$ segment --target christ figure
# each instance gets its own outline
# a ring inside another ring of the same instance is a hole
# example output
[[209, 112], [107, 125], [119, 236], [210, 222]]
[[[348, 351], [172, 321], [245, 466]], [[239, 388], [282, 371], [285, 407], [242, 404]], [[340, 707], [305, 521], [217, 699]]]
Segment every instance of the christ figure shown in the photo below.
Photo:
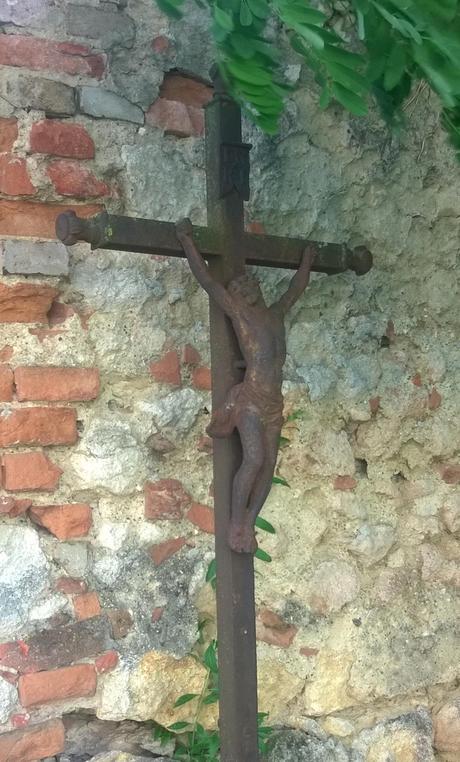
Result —
[[207, 431], [212, 438], [228, 438], [236, 428], [240, 436], [243, 454], [241, 465], [233, 480], [229, 545], [236, 553], [253, 553], [257, 548], [255, 533], [255, 521], [269, 494], [275, 469], [283, 420], [282, 372], [286, 356], [286, 345], [284, 319], [287, 312], [300, 297], [309, 283], [310, 272], [315, 253], [312, 247], [305, 248], [300, 265], [287, 290], [276, 303], [267, 308], [257, 279], [247, 274], [236, 277], [225, 287], [214, 279], [193, 240], [191, 223], [187, 218], [176, 225], [177, 235], [193, 273], [200, 284], [231, 320], [245, 363], [244, 381], [232, 387], [224, 403], [213, 412]]

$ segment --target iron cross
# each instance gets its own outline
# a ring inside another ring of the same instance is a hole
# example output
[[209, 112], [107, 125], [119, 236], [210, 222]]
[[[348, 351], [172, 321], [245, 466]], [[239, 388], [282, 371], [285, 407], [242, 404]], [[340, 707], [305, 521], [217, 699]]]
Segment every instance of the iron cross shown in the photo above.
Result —
[[[245, 263], [293, 269], [298, 269], [304, 249], [308, 246], [316, 252], [312, 270], [329, 274], [352, 270], [359, 274], [365, 274], [372, 265], [372, 257], [364, 247], [351, 250], [340, 244], [320, 244], [303, 240], [250, 234], [244, 231], [244, 201], [249, 199], [249, 146], [242, 143], [241, 109], [227, 96], [218, 78], [215, 82], [215, 94], [206, 111], [206, 163], [208, 227], [193, 227], [193, 238], [202, 255], [208, 260], [209, 272], [213, 279], [224, 285], [244, 272]], [[257, 677], [254, 578], [254, 561], [252, 553], [234, 553], [228, 545], [233, 481], [242, 459], [240, 440], [236, 432], [226, 438], [215, 439], [213, 448], [216, 558], [217, 564], [217, 617], [219, 665], [221, 762], [255, 762], [259, 761], [257, 730]], [[69, 246], [81, 240], [91, 243], [92, 247], [178, 257], [185, 256], [173, 223], [136, 219], [103, 213], [86, 220], [78, 218], [73, 211], [58, 216], [56, 228], [58, 238]], [[241, 355], [231, 323], [215, 301], [210, 299], [210, 318], [213, 409], [218, 409], [226, 400], [230, 390], [242, 380]]]

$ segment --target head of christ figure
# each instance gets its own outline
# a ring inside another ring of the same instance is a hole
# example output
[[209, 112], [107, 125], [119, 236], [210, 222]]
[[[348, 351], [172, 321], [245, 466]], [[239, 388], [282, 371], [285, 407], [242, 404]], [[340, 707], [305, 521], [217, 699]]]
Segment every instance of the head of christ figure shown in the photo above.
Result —
[[227, 289], [232, 296], [242, 299], [248, 304], [252, 306], [257, 304], [260, 305], [265, 305], [262, 293], [257, 278], [248, 272], [243, 275], [233, 278], [229, 283]]

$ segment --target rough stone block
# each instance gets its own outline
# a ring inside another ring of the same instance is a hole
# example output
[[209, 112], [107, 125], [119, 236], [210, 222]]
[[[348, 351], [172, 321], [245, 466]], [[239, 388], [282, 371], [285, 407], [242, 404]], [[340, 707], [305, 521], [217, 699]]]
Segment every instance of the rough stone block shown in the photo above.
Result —
[[62, 43], [30, 36], [16, 35], [1, 35], [0, 40], [0, 64], [17, 67], [25, 67], [32, 70], [44, 70], [73, 75], [83, 75], [100, 78], [105, 70], [105, 56], [93, 54], [87, 46], [70, 43]]
[[94, 87], [84, 86], [79, 89], [79, 103], [80, 111], [94, 117], [133, 122], [137, 124], [144, 124], [144, 113], [140, 108], [134, 105], [124, 98], [113, 92]]
[[434, 744], [436, 749], [441, 752], [460, 755], [460, 697], [457, 696], [441, 706], [434, 715], [434, 735], [435, 733]]
[[92, 511], [90, 506], [86, 504], [67, 504], [68, 505], [33, 506], [30, 510], [29, 514], [32, 520], [39, 525], [45, 528], [59, 539], [64, 540], [85, 536], [90, 530], [92, 523]]
[[85, 401], [94, 399], [98, 396], [100, 387], [99, 371], [94, 368], [64, 368], [49, 366], [41, 367], [16, 367], [15, 372], [15, 380], [17, 397], [19, 401]]
[[47, 119], [33, 124], [30, 133], [30, 148], [32, 152], [77, 159], [94, 159], [95, 151], [94, 141], [82, 125]]
[[11, 677], [14, 683], [14, 675], [7, 679], [3, 679], [0, 675], [0, 723], [4, 723], [8, 721], [17, 704], [17, 691], [15, 685], [9, 681]]
[[19, 730], [0, 735], [0, 759], [6, 762], [30, 762], [64, 752], [65, 734], [64, 726], [61, 720], [55, 719], [40, 725], [31, 726], [23, 730]]
[[8, 447], [16, 445], [42, 445], [73, 444], [77, 441], [76, 418], [75, 410], [68, 408], [49, 408], [32, 407], [10, 410], [4, 410], [0, 417], [0, 447]]
[[3, 457], [4, 481], [4, 488], [8, 491], [33, 491], [37, 490], [48, 491], [52, 491], [56, 487], [63, 472], [43, 453], [39, 452], [30, 452], [26, 453], [6, 454]]
[[27, 674], [20, 677], [18, 683], [20, 702], [25, 708], [38, 706], [72, 698], [80, 698], [94, 695], [96, 691], [97, 677], [94, 665], [88, 664], [81, 664], [56, 670]]
[[64, 276], [69, 273], [69, 254], [64, 244], [53, 242], [40, 242], [20, 240], [6, 240], [4, 244], [4, 270], [11, 274], [34, 274]]
[[0, 155], [0, 193], [13, 196], [26, 195], [33, 195], [36, 191], [31, 181], [28, 173], [26, 160], [13, 154], [4, 153]]
[[183, 516], [186, 509], [190, 506], [191, 498], [189, 494], [185, 491], [181, 482], [173, 479], [162, 479], [156, 482], [148, 482], [145, 486], [145, 515], [147, 519], [156, 520], [180, 520]]
[[75, 578], [71, 577], [60, 577], [56, 582], [55, 589], [59, 592], [69, 595], [75, 595], [85, 593], [87, 592], [87, 586], [86, 582], [82, 579]]
[[73, 209], [82, 217], [88, 217], [96, 214], [101, 211], [101, 207], [95, 204], [91, 205], [67, 205], [47, 204], [12, 200], [0, 199], [0, 236], [11, 236], [32, 237], [52, 239], [56, 238], [55, 228], [56, 218], [59, 213]]
[[0, 366], [0, 402], [11, 401], [13, 398], [13, 373], [11, 369], [7, 366]]
[[81, 660], [94, 658], [111, 649], [113, 645], [110, 635], [110, 626], [106, 617], [100, 616], [67, 625], [63, 625], [44, 630], [28, 638], [25, 642], [19, 641], [7, 643], [0, 645], [0, 668], [12, 669], [21, 674], [25, 674], [60, 668]]
[[17, 120], [14, 118], [0, 118], [0, 153], [11, 151], [18, 135], [18, 129]]
[[41, 77], [36, 77], [20, 72], [9, 72], [8, 77], [0, 77], [0, 98], [2, 97], [16, 108], [42, 110], [48, 115], [59, 116], [72, 116], [76, 111], [75, 96], [74, 89], [68, 85]]
[[99, 41], [103, 49], [109, 49], [115, 46], [131, 47], [134, 43], [136, 32], [133, 20], [127, 14], [88, 6], [68, 4], [65, 11], [65, 28], [67, 33], [72, 36], [85, 38]]
[[0, 287], [0, 323], [47, 323], [47, 314], [51, 306], [52, 301], [58, 294], [57, 290], [47, 285], [41, 284], [18, 283], [11, 286], [1, 282]]
[[110, 188], [106, 183], [98, 179], [87, 167], [83, 166], [76, 161], [64, 159], [61, 159], [51, 162], [47, 169], [47, 173], [57, 193], [61, 195], [77, 198], [85, 198], [106, 196], [110, 194]]

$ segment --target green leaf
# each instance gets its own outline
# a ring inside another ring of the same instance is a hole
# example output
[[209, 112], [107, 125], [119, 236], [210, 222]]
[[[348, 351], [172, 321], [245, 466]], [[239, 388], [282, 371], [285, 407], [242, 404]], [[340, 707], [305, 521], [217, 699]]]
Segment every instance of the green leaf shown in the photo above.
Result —
[[203, 662], [205, 666], [209, 669], [212, 674], [218, 674], [218, 669], [216, 651], [216, 641], [212, 641], [206, 650], [203, 657]]
[[203, 703], [205, 705], [210, 705], [218, 702], [219, 700], [219, 694], [217, 690], [213, 690], [204, 698]]
[[231, 35], [230, 41], [238, 56], [244, 59], [249, 59], [254, 55], [255, 49], [254, 40], [250, 37], [239, 33], [235, 33]]
[[300, 25], [296, 24], [293, 28], [295, 29], [300, 36], [316, 50], [323, 50], [325, 45], [324, 40], [320, 33], [316, 28], [309, 25]]
[[215, 557], [210, 563], [208, 567], [205, 580], [207, 581], [205, 582], [210, 582], [216, 577], [217, 569], [217, 565]]
[[362, 68], [365, 64], [365, 60], [363, 56], [349, 52], [349, 51], [334, 45], [326, 44], [322, 56], [325, 60], [339, 64], [350, 69], [355, 69]]
[[270, 563], [272, 562], [272, 558], [270, 555], [260, 548], [259, 547], [255, 553], [255, 558], [265, 562]]
[[247, 0], [241, 0], [240, 15], [240, 22], [243, 27], [247, 27], [251, 26], [253, 20], [253, 16], [251, 11], [246, 1]]
[[269, 16], [270, 12], [270, 8], [265, 0], [247, 0], [247, 3], [253, 15], [260, 19], [265, 19]]
[[379, 3], [372, 0], [375, 7], [394, 29], [398, 30], [402, 35], [408, 38], [412, 38], [417, 44], [421, 45], [423, 41], [419, 32], [413, 24], [399, 16], [396, 16], [390, 13]]
[[304, 2], [300, 3], [292, 2], [292, 0], [287, 0], [287, 2], [279, 3], [278, 5], [281, 18], [288, 25], [294, 24], [302, 25], [307, 24], [318, 25], [322, 25], [326, 22], [327, 18], [322, 12], [307, 6]]
[[219, 27], [220, 27], [227, 32], [232, 32], [234, 29], [234, 23], [232, 15], [226, 11], [223, 10], [216, 5], [215, 4], [213, 10], [214, 14], [214, 18]]
[[183, 15], [180, 9], [180, 6], [183, 5], [184, 0], [157, 0], [158, 5], [161, 10], [166, 14], [171, 17], [178, 20], [182, 18]]
[[190, 723], [184, 721], [180, 721], [178, 722], [171, 724], [173, 725], [168, 726], [168, 730], [175, 732], [179, 732], [190, 726]]
[[255, 522], [255, 526], [264, 531], [271, 534], [276, 534], [276, 531], [272, 524], [260, 516], [258, 516]]
[[328, 71], [334, 80], [353, 92], [361, 94], [369, 91], [370, 87], [370, 82], [359, 73], [335, 63], [330, 62], [328, 65]]
[[388, 91], [392, 90], [398, 85], [402, 78], [406, 67], [407, 59], [406, 48], [402, 44], [396, 43], [390, 53], [384, 76], [384, 88]]
[[332, 92], [335, 98], [347, 109], [353, 114], [359, 116], [365, 116], [368, 112], [368, 107], [366, 101], [359, 95], [349, 90], [335, 81], [332, 86]]
[[286, 480], [282, 477], [278, 476], [274, 476], [272, 479], [272, 483], [291, 488], [290, 487], [290, 486]]
[[319, 101], [319, 105], [321, 109], [325, 109], [330, 105], [331, 99], [331, 94], [328, 85], [325, 85], [322, 90], [322, 92]]
[[198, 697], [198, 694], [184, 694], [178, 698], [174, 705], [174, 708], [177, 708], [186, 704]]
[[271, 84], [271, 76], [264, 70], [252, 65], [245, 61], [240, 62], [233, 60], [227, 63], [227, 67], [231, 75], [243, 82], [260, 86]]

